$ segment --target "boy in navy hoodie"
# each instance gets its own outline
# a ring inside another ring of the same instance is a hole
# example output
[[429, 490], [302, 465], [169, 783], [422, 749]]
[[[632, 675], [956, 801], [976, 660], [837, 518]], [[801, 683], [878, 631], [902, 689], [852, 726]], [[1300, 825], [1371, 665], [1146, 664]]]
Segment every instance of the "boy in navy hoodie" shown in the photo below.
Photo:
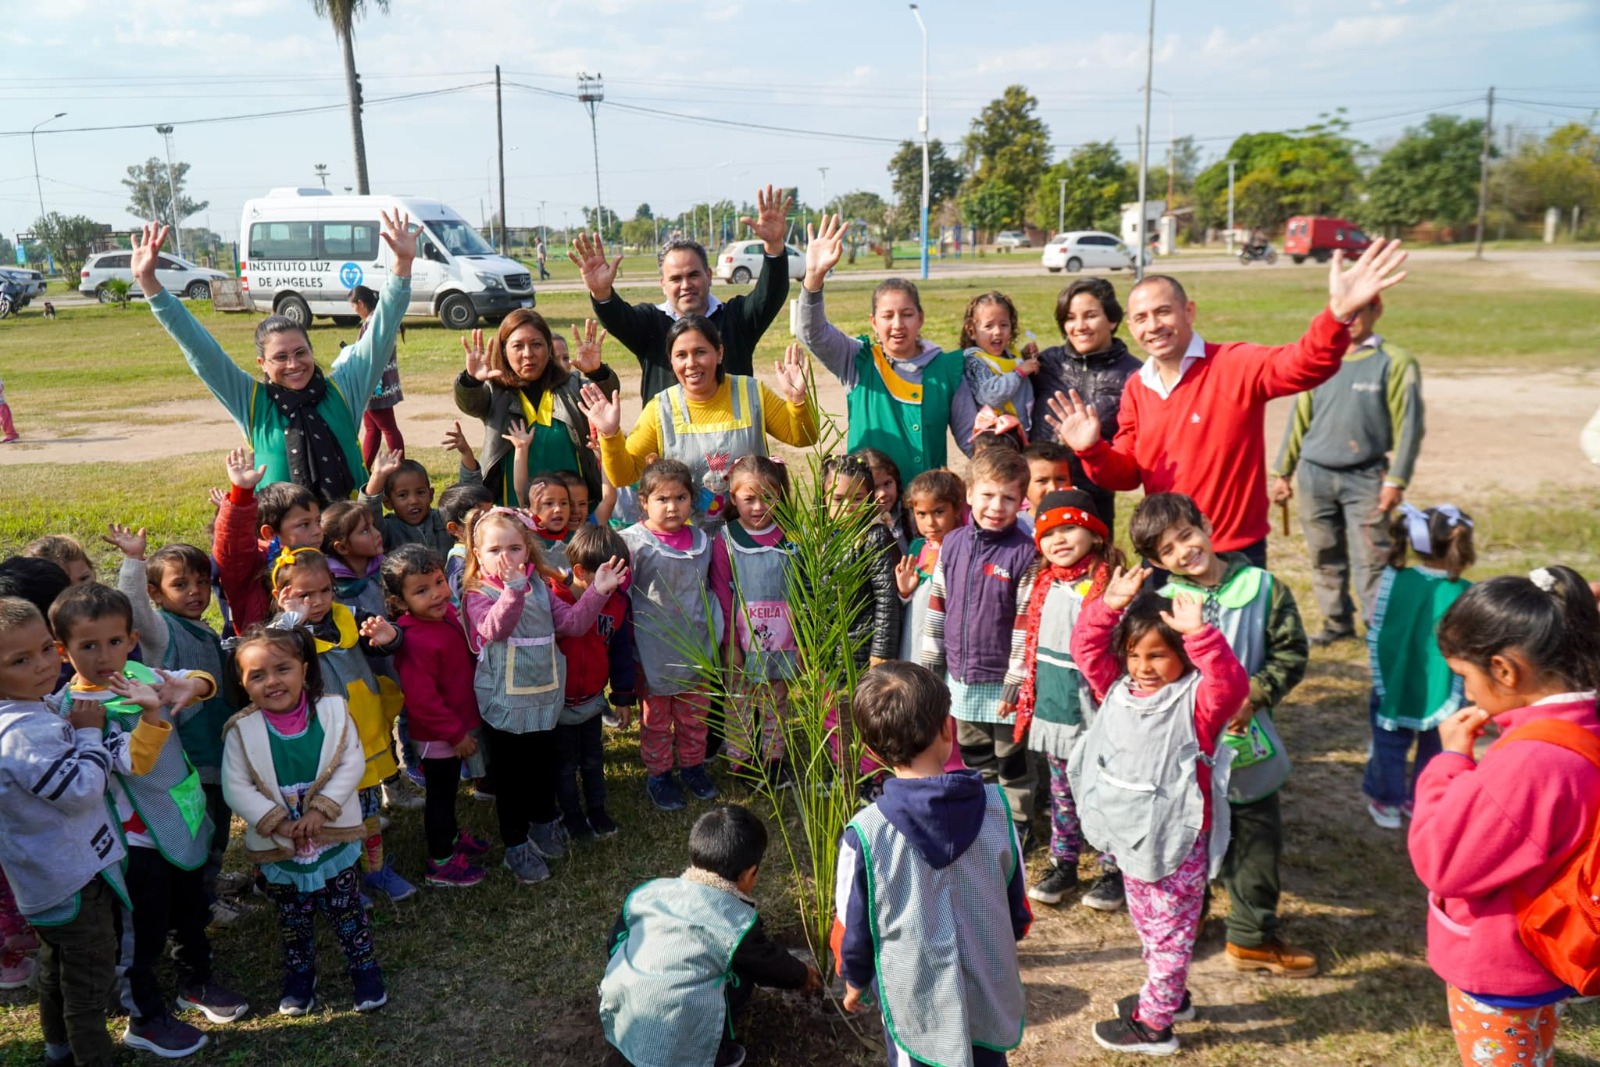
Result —
[[843, 833], [838, 860], [836, 953], [846, 985], [845, 1010], [858, 1011], [863, 991], [875, 982], [892, 1064], [970, 1063], [977, 1067], [999, 1066], [1022, 1039], [1024, 998], [1015, 946], [1031, 925], [1020, 845], [1001, 791], [987, 788], [975, 770], [943, 771], [955, 741], [949, 690], [930, 670], [902, 661], [893, 661], [868, 671], [853, 694], [852, 715], [862, 741], [894, 774], [875, 803], [860, 812]]

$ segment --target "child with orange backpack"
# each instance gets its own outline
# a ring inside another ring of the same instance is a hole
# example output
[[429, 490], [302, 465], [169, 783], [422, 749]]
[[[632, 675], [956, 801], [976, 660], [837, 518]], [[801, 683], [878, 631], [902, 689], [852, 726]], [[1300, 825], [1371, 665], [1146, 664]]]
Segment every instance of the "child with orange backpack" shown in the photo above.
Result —
[[[1551, 1063], [1562, 1004], [1575, 990], [1541, 964], [1519, 929], [1519, 908], [1551, 886], [1571, 856], [1587, 851], [1600, 819], [1600, 725], [1596, 691], [1600, 686], [1600, 613], [1586, 581], [1567, 567], [1538, 568], [1528, 577], [1500, 576], [1470, 587], [1447, 610], [1438, 627], [1438, 645], [1451, 669], [1463, 677], [1468, 704], [1438, 725], [1443, 752], [1427, 764], [1417, 781], [1414, 819], [1407, 840], [1413, 865], [1428, 891], [1428, 958], [1447, 986], [1450, 1019], [1464, 1067]], [[1492, 718], [1502, 736], [1476, 761], [1475, 743]]]

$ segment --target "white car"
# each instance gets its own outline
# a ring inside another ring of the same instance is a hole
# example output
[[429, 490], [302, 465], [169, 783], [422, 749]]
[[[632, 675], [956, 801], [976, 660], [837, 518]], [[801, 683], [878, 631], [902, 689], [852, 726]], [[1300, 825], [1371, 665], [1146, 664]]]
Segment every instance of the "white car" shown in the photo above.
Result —
[[996, 235], [994, 244], [997, 249], [1006, 249], [1010, 250], [1031, 247], [1031, 241], [1025, 234], [1019, 231], [1002, 231]]
[[1042, 265], [1053, 274], [1065, 270], [1072, 274], [1084, 269], [1104, 269], [1119, 270], [1135, 266], [1133, 252], [1117, 236], [1099, 231], [1072, 231], [1055, 234], [1045, 246], [1041, 258]]
[[[113, 251], [91, 255], [85, 262], [80, 272], [79, 292], [105, 303], [113, 302], [112, 294], [105, 287], [105, 282], [120, 277], [131, 285], [130, 296], [144, 297], [131, 271], [131, 251]], [[209, 299], [212, 281], [230, 278], [226, 273], [197, 265], [164, 252], [158, 258], [157, 279], [166, 290], [188, 299]]]
[[[764, 256], [764, 244], [760, 241], [730, 243], [718, 254], [713, 265], [713, 274], [716, 280], [738, 284], [748, 283], [759, 274]], [[805, 269], [805, 254], [795, 247], [786, 245], [790, 281], [803, 277]]]

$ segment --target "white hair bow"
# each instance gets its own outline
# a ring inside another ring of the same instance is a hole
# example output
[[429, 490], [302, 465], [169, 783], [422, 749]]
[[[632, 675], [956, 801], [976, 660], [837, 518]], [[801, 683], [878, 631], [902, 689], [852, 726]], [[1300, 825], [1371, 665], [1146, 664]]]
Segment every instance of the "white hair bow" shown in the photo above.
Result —
[[[1429, 530], [1429, 518], [1427, 513], [1407, 501], [1401, 504], [1398, 509], [1407, 522], [1408, 538], [1413, 549], [1421, 555], [1432, 557], [1435, 553]], [[1450, 528], [1462, 523], [1470, 528], [1474, 525], [1454, 504], [1442, 504], [1431, 510], [1447, 519]]]

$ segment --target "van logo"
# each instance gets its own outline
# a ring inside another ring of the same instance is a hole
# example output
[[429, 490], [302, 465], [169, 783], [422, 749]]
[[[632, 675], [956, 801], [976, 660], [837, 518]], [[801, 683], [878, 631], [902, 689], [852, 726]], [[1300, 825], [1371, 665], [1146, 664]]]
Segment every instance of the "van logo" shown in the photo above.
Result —
[[356, 262], [346, 262], [340, 267], [339, 276], [341, 284], [348, 290], [352, 290], [361, 284], [363, 279], [363, 268]]

